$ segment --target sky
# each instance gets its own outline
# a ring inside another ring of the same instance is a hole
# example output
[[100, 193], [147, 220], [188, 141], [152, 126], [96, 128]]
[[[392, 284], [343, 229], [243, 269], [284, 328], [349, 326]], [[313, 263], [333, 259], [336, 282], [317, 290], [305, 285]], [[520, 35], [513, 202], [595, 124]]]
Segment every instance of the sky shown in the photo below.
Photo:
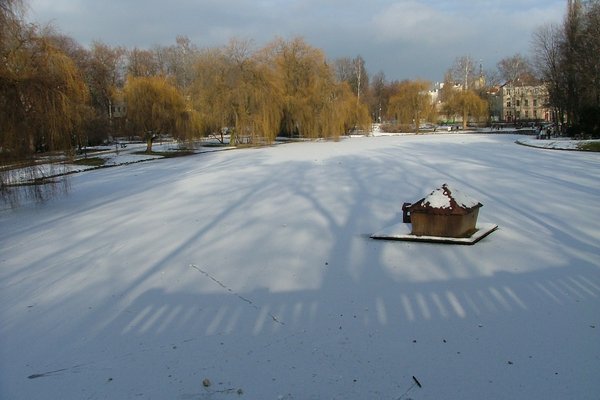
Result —
[[444, 74], [458, 57], [469, 56], [486, 70], [493, 70], [500, 59], [520, 53], [526, 55], [531, 54], [532, 33], [542, 25], [561, 22], [566, 9], [566, 0], [319, 0], [125, 0], [121, 1], [71, 0], [29, 0], [28, 20], [43, 25], [50, 23], [60, 31], [86, 46], [95, 41], [132, 48], [151, 48], [156, 45], [172, 45], [178, 35], [187, 36], [198, 48], [226, 45], [230, 39], [251, 39], [258, 48], [278, 37], [286, 39], [302, 37], [311, 45], [324, 50], [329, 59], [360, 56], [366, 61], [367, 71], [372, 75], [380, 71], [389, 79], [427, 79], [435, 82], [443, 80]]

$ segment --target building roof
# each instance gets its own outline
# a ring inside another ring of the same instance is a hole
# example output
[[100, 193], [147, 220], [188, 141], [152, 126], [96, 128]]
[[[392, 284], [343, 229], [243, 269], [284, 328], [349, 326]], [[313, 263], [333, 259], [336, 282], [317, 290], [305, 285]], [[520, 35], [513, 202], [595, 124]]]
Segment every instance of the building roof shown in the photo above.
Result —
[[443, 184], [441, 188], [436, 189], [424, 198], [412, 204], [409, 208], [410, 212], [421, 212], [442, 215], [463, 215], [468, 213], [477, 208], [482, 207], [481, 203], [458, 190], [450, 188], [447, 184]]

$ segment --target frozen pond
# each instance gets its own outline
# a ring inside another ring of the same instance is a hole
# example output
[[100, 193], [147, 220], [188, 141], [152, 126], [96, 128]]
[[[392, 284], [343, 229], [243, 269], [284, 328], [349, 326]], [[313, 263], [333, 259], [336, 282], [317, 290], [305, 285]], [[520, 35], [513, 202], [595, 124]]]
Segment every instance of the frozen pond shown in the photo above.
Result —
[[[552, 151], [515, 145], [513, 135], [438, 135], [355, 138], [334, 142], [291, 143], [273, 147], [210, 153], [72, 174], [68, 196], [0, 212], [0, 398], [12, 399], [458, 399], [504, 398], [509, 399], [597, 399], [600, 392], [600, 237], [600, 156], [596, 153]], [[472, 246], [370, 240], [368, 235], [402, 221], [402, 203], [416, 201], [446, 182], [482, 202], [478, 221], [497, 224], [499, 229]]]

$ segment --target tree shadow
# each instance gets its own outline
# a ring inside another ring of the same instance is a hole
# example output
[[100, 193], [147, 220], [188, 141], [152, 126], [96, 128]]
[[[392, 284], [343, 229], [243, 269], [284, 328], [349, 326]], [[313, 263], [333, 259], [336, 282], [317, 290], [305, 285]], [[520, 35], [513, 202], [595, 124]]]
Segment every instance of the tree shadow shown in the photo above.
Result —
[[[145, 352], [153, 359], [164, 357], [173, 365], [192, 366], [195, 355], [209, 368], [221, 370], [223, 359], [244, 358], [243, 365], [267, 368], [264, 352], [289, 352], [290, 363], [297, 359], [298, 377], [311, 377], [310, 368], [324, 368], [334, 375], [336, 362], [369, 362], [377, 358], [412, 355], [405, 346], [416, 334], [458, 324], [476, 325], [483, 320], [536, 317], [551, 307], [566, 307], [578, 301], [597, 302], [600, 295], [600, 277], [594, 233], [598, 224], [575, 212], [566, 214], [563, 205], [576, 195], [589, 202], [599, 195], [575, 184], [548, 192], [543, 176], [524, 173], [518, 181], [503, 171], [522, 155], [509, 153], [492, 163], [480, 155], [487, 145], [466, 149], [455, 144], [432, 145], [424, 152], [418, 140], [365, 149], [361, 159], [353, 151], [333, 157], [321, 152], [316, 143], [298, 144], [299, 159], [278, 160], [266, 149], [173, 162], [152, 182], [144, 180], [142, 185], [128, 185], [122, 174], [133, 173], [144, 179], [154, 171], [146, 166], [108, 173], [105, 182], [120, 181], [115, 191], [100, 196], [61, 217], [49, 217], [15, 231], [13, 256], [30, 233], [55, 229], [59, 237], [71, 228], [80, 233], [69, 240], [40, 238], [47, 246], [29, 258], [29, 264], [2, 274], [2, 287], [12, 296], [11, 304], [32, 304], [27, 316], [8, 306], [3, 332], [11, 335], [11, 345], [35, 341], [40, 332], [30, 331], [15, 339], [14, 334], [36, 325], [48, 333], [33, 354], [25, 355], [24, 360], [55, 359], [59, 347], [68, 354], [45, 365], [47, 371], [63, 368], [67, 359], [75, 365], [88, 361], [95, 370], [114, 364], [135, 365]], [[417, 199], [444, 182], [459, 184], [485, 203], [480, 217], [499, 224], [501, 229], [472, 247], [373, 241], [365, 235], [400, 221], [402, 202]], [[41, 286], [16, 293], [21, 284], [34, 278]], [[535, 159], [545, 169], [556, 161], [543, 155]], [[525, 207], [543, 194], [548, 206]], [[569, 226], [567, 216], [581, 222], [580, 227]], [[65, 313], [73, 316], [60, 327], [52, 322], [64, 320]], [[594, 208], [581, 202], [583, 211]], [[309, 160], [302, 152], [313, 151]], [[406, 344], [392, 346], [396, 340]]]

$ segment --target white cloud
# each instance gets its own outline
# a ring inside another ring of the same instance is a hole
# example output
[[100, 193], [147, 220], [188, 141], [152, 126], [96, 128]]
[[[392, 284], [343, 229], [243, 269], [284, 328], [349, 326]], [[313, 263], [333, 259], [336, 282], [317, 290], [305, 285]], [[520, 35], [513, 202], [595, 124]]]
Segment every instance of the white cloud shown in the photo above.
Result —
[[403, 0], [392, 4], [373, 17], [373, 22], [376, 38], [382, 42], [391, 41], [401, 41], [417, 43], [421, 42], [430, 45], [448, 43], [464, 37], [466, 33], [463, 18], [452, 12], [445, 12], [423, 3], [411, 0]]
[[536, 27], [549, 21], [560, 22], [565, 10], [565, 0], [372, 0], [368, 2], [360, 0], [174, 0], [167, 2], [160, 0], [97, 1], [93, 0], [30, 0], [30, 19], [41, 24], [52, 22], [61, 31], [85, 45], [97, 39], [109, 44], [130, 47], [149, 48], [156, 44], [166, 45], [174, 43], [175, 37], [180, 34], [187, 36], [200, 47], [220, 46], [227, 43], [232, 37], [254, 39], [258, 47], [279, 36], [286, 38], [302, 36], [312, 45], [322, 49], [331, 58], [360, 55], [366, 59], [369, 71], [374, 73], [382, 69], [390, 79], [401, 79], [419, 76], [430, 79], [442, 79], [444, 72], [457, 56], [468, 55], [483, 60], [485, 68], [493, 68], [498, 59], [519, 52], [525, 54], [529, 53], [531, 34]]

